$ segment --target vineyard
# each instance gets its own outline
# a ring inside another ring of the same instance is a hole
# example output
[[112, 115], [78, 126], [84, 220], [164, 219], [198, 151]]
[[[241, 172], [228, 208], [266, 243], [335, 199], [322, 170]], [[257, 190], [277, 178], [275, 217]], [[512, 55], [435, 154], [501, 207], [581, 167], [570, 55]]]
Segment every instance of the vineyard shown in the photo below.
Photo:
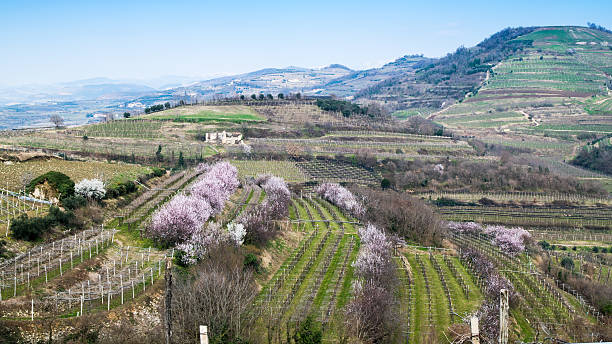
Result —
[[338, 154], [351, 155], [362, 152], [367, 152], [376, 156], [383, 157], [394, 155], [400, 157], [420, 154], [426, 156], [468, 156], [473, 155], [474, 151], [465, 141], [454, 141], [441, 139], [434, 137], [399, 135], [377, 136], [368, 135], [356, 136], [364, 140], [347, 139], [346, 135], [335, 133], [320, 139], [287, 139], [269, 138], [263, 139], [257, 138], [250, 140], [261, 151], [280, 151], [287, 150], [288, 154], [298, 151], [318, 155], [334, 155]]
[[293, 200], [290, 216], [293, 229], [304, 232], [304, 237], [292, 254], [280, 267], [255, 300], [254, 315], [257, 319], [256, 331], [264, 338], [269, 338], [274, 342], [280, 342], [287, 327], [304, 320], [308, 315], [313, 315], [323, 325], [326, 340], [334, 340], [333, 323], [341, 320], [337, 311], [346, 303], [349, 296], [352, 271], [351, 263], [355, 258], [359, 246], [359, 242], [352, 219], [346, 217], [335, 207], [323, 200], [312, 198], [298, 198]]
[[172, 257], [173, 250], [163, 251], [149, 247], [141, 248], [129, 244], [133, 227], [139, 226], [155, 208], [169, 199], [171, 195], [183, 188], [199, 174], [194, 170], [180, 172], [168, 177], [153, 189], [147, 189], [126, 207], [121, 217], [128, 225], [111, 221], [119, 225], [120, 229], [94, 228], [34, 247], [14, 257], [0, 262], [0, 300], [15, 299], [13, 303], [3, 309], [3, 318], [26, 318], [38, 319], [53, 316], [72, 317], [114, 308], [134, 299], [143, 293], [159, 279], [165, 271], [168, 259]]
[[75, 155], [85, 157], [115, 159], [126, 161], [155, 161], [159, 145], [162, 146], [161, 158], [175, 163], [182, 151], [184, 159], [200, 160], [218, 152], [211, 146], [202, 142], [184, 141], [169, 138], [165, 138], [157, 144], [152, 144], [150, 139], [101, 137], [93, 139], [86, 139], [70, 134], [46, 132], [41, 132], [34, 135], [20, 135], [0, 137], [0, 144], [22, 147], [33, 150], [37, 150], [52, 154]]
[[55, 158], [30, 160], [22, 162], [15, 162], [11, 164], [0, 164], [0, 187], [13, 191], [17, 191], [25, 186], [31, 179], [50, 171], [61, 171], [75, 181], [79, 181], [83, 179], [99, 178], [108, 184], [112, 184], [136, 179], [138, 176], [150, 173], [150, 168], [132, 164], [118, 163], [109, 163], [94, 161], [71, 161]]
[[238, 168], [239, 175], [244, 178], [253, 177], [262, 174], [270, 174], [281, 177], [288, 182], [303, 182], [307, 181], [306, 175], [298, 168], [294, 162], [290, 161], [276, 161], [254, 160], [232, 160], [231, 163]]
[[160, 186], [147, 190], [125, 208], [121, 217], [121, 224], [127, 224], [128, 229], [141, 225], [144, 227], [146, 219], [152, 212], [195, 179], [199, 173], [193, 169], [188, 171], [182, 171], [173, 175], [167, 179]]
[[319, 161], [314, 159], [313, 161], [297, 162], [296, 164], [301, 171], [313, 180], [323, 182], [349, 182], [359, 184], [379, 184], [380, 177], [375, 173], [364, 168], [341, 163]]
[[612, 209], [608, 207], [593, 207], [575, 208], [557, 207], [553, 206], [539, 207], [497, 206], [451, 206], [449, 207], [441, 206], [437, 208], [442, 217], [450, 221], [472, 221], [481, 223], [510, 225], [514, 226], [537, 227], [555, 227], [610, 230], [612, 227]]
[[501, 203], [511, 203], [515, 202], [523, 204], [541, 205], [545, 205], [556, 201], [573, 203], [581, 205], [611, 205], [612, 201], [608, 198], [602, 197], [593, 197], [574, 194], [556, 193], [517, 192], [428, 192], [415, 194], [416, 197], [429, 200], [450, 199], [465, 202], [471, 202], [475, 203], [484, 198]]
[[120, 120], [86, 126], [84, 130], [79, 130], [75, 131], [75, 135], [79, 136], [98, 137], [119, 137], [145, 139], [161, 138], [160, 130], [163, 123], [149, 120], [133, 119], [135, 120]]
[[477, 308], [482, 301], [483, 297], [477, 285], [477, 281], [462, 264], [458, 258], [446, 251], [438, 252], [415, 250], [408, 250], [397, 258], [397, 263], [401, 268], [401, 277], [403, 289], [402, 303], [403, 315], [402, 327], [406, 335], [406, 341], [412, 343], [423, 343], [429, 335], [440, 340], [444, 339], [444, 333], [451, 324], [462, 322], [461, 318], [466, 316]]
[[4, 189], [0, 189], [0, 236], [8, 237], [11, 220], [19, 217], [24, 214], [36, 216], [45, 213], [49, 207], [49, 202], [30, 197], [23, 191], [15, 192]]
[[536, 332], [544, 331], [548, 333], [563, 334], [569, 337], [573, 336], [568, 327], [573, 319], [581, 317], [593, 320], [602, 315], [593, 306], [586, 302], [583, 296], [570, 288], [537, 272], [534, 267], [529, 257], [524, 255], [513, 257], [493, 246], [483, 236], [465, 235], [453, 235], [453, 241], [462, 248], [475, 250], [488, 257], [495, 263], [502, 275], [510, 281], [519, 295], [518, 304], [512, 311], [512, 315], [517, 322], [521, 339], [534, 339]]

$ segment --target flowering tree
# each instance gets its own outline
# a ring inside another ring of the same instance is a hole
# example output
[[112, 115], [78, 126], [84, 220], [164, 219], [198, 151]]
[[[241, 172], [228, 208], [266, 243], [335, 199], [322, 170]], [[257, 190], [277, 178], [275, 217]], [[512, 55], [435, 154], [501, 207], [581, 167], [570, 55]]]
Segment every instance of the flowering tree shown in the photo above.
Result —
[[220, 224], [211, 221], [205, 228], [202, 226], [192, 233], [192, 235], [188, 240], [181, 244], [177, 245], [177, 248], [182, 252], [181, 261], [186, 265], [191, 265], [196, 263], [201, 259], [213, 248], [225, 243], [229, 242], [230, 238], [227, 232], [223, 231]]
[[242, 151], [242, 152], [248, 155], [250, 155], [252, 151], [252, 147], [248, 145], [243, 142], [240, 143], [240, 147]]
[[198, 165], [198, 171], [203, 171], [206, 173], [191, 187], [191, 194], [196, 197], [206, 200], [211, 206], [214, 215], [220, 213], [223, 209], [227, 200], [235, 192], [239, 185], [237, 169], [227, 162], [220, 162], [213, 165], [202, 164]]
[[246, 232], [242, 225], [233, 224], [224, 232], [217, 223], [204, 226], [211, 216], [218, 214], [223, 210], [226, 202], [235, 191], [239, 185], [237, 169], [233, 166], [226, 162], [220, 162], [213, 165], [205, 164], [198, 165], [197, 170], [204, 175], [191, 187], [191, 196], [181, 195], [176, 196], [153, 215], [152, 222], [149, 228], [149, 236], [167, 245], [178, 244], [177, 248], [183, 252], [182, 261], [186, 264], [192, 264], [196, 262], [213, 246], [230, 241], [238, 245], [242, 244]]
[[492, 243], [496, 245], [505, 252], [514, 255], [525, 251], [528, 244], [532, 241], [532, 237], [530, 233], [521, 227], [508, 228], [500, 225], [488, 226], [484, 227], [478, 223], [472, 222], [448, 222], [448, 228], [452, 231], [463, 234], [476, 234], [485, 233], [492, 237]]
[[75, 185], [74, 189], [76, 194], [80, 195], [86, 198], [91, 199], [100, 200], [107, 194], [105, 189], [104, 184], [101, 180], [97, 179], [83, 179]]
[[165, 244], [170, 245], [181, 243], [191, 238], [194, 233], [202, 227], [212, 214], [212, 209], [208, 202], [200, 198], [183, 195], [177, 195], [154, 214], [149, 229], [149, 234], [155, 239]]
[[327, 200], [341, 208], [349, 212], [355, 216], [359, 216], [364, 213], [364, 209], [351, 192], [347, 189], [336, 183], [324, 183], [319, 186], [316, 191], [321, 197]]
[[393, 288], [395, 277], [395, 268], [391, 255], [392, 244], [390, 238], [381, 230], [371, 224], [359, 229], [358, 233], [361, 240], [361, 245], [359, 253], [353, 265], [358, 279], [354, 286], [354, 297], [347, 306], [347, 316], [351, 332], [363, 342], [384, 342], [394, 325], [393, 323], [395, 318], [392, 307], [394, 303]]
[[283, 179], [278, 177], [269, 177], [262, 187], [266, 193], [266, 198], [263, 203], [265, 208], [268, 208], [268, 213], [273, 214], [276, 219], [284, 217], [287, 215], [291, 197], [291, 193], [287, 185]]
[[238, 172], [236, 167], [225, 161], [221, 161], [211, 166], [204, 178], [214, 180], [220, 183], [223, 189], [227, 191], [230, 194], [234, 193], [240, 184], [238, 178]]
[[233, 222], [229, 224], [228, 224], [227, 228], [230, 238], [237, 246], [241, 246], [243, 244], [245, 236], [246, 236], [246, 229], [243, 224], [237, 223], [233, 223]]
[[361, 248], [357, 257], [353, 264], [356, 274], [366, 280], [373, 280], [379, 282], [386, 280], [392, 275], [393, 264], [391, 258], [391, 243], [383, 231], [380, 230], [370, 223], [366, 226], [359, 229], [359, 234], [361, 241]]
[[191, 191], [192, 196], [200, 199], [205, 201], [209, 203], [214, 215], [221, 213], [230, 194], [228, 194], [216, 180], [203, 179], [193, 184]]
[[497, 339], [499, 328], [499, 294], [501, 289], [508, 289], [509, 297], [511, 303], [517, 299], [517, 294], [511, 282], [500, 275], [494, 263], [489, 260], [486, 256], [477, 251], [470, 248], [464, 248], [461, 253], [461, 257], [463, 261], [468, 262], [479, 276], [485, 280], [482, 289], [487, 299], [478, 310], [477, 314], [482, 331], [481, 334], [487, 337], [491, 343]]
[[531, 239], [531, 234], [527, 231], [520, 227], [509, 228], [502, 226], [487, 226], [485, 229], [485, 233], [493, 236], [493, 242], [504, 251], [514, 255], [523, 252]]
[[448, 228], [452, 231], [450, 232], [455, 232], [463, 234], [475, 234], [482, 233], [483, 231], [483, 226], [477, 223], [473, 222], [448, 222]]
[[276, 228], [274, 220], [278, 220], [287, 216], [291, 197], [291, 193], [287, 185], [282, 178], [276, 177], [269, 175], [258, 175], [255, 180], [255, 183], [261, 186], [266, 193], [266, 197], [263, 202], [241, 216], [241, 218], [237, 221], [243, 224], [247, 232], [246, 237], [248, 241], [255, 243], [262, 243], [273, 237], [276, 232]]

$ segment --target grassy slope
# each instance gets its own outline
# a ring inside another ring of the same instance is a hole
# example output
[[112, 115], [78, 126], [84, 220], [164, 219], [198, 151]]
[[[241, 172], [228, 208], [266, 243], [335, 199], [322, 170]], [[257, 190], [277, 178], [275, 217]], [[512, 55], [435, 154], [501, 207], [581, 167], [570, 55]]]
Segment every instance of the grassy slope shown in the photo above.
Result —
[[232, 122], [236, 123], [265, 121], [265, 118], [258, 114], [248, 106], [211, 106], [198, 105], [194, 106], [186, 106], [162, 111], [141, 117], [158, 120], [172, 120], [180, 122]]

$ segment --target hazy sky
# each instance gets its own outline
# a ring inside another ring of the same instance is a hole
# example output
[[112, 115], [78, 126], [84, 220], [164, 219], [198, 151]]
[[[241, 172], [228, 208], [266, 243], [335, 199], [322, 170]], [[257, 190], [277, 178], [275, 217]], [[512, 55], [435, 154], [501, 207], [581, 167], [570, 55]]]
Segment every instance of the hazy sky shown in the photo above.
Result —
[[267, 67], [283, 67], [291, 65], [311, 67], [340, 63], [356, 69], [378, 66], [406, 54], [422, 53], [428, 56], [442, 56], [461, 45], [472, 46], [493, 33], [509, 26], [552, 25], [585, 25], [588, 20], [612, 29], [612, 1], [543, 1], [539, 0], [493, 1], [397, 1], [387, 0], [365, 1], [182, 1], [86, 0], [72, 1], [50, 0], [42, 1], [0, 0], [0, 85], [65, 81], [95, 77], [128, 78], [149, 78], [168, 75], [203, 76], [241, 73]]

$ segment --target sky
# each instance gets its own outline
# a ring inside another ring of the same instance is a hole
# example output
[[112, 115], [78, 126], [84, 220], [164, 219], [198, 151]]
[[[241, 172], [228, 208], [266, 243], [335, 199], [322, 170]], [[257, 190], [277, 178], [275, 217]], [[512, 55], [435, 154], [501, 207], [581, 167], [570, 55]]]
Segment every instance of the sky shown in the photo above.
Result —
[[517, 0], [513, 1], [400, 1], [388, 0], [366, 1], [316, 1], [193, 1], [83, 0], [73, 1], [51, 0], [40, 1], [20, 0], [1, 0], [0, 8], [0, 86], [53, 83], [98, 77], [121, 79], [146, 79], [169, 75], [177, 75], [202, 78], [242, 73], [269, 67], [321, 67], [335, 62], [356, 69], [377, 67], [407, 54], [422, 54], [432, 57], [442, 56], [462, 45], [469, 47], [507, 26], [584, 25], [589, 21], [612, 29], [612, 1]]

